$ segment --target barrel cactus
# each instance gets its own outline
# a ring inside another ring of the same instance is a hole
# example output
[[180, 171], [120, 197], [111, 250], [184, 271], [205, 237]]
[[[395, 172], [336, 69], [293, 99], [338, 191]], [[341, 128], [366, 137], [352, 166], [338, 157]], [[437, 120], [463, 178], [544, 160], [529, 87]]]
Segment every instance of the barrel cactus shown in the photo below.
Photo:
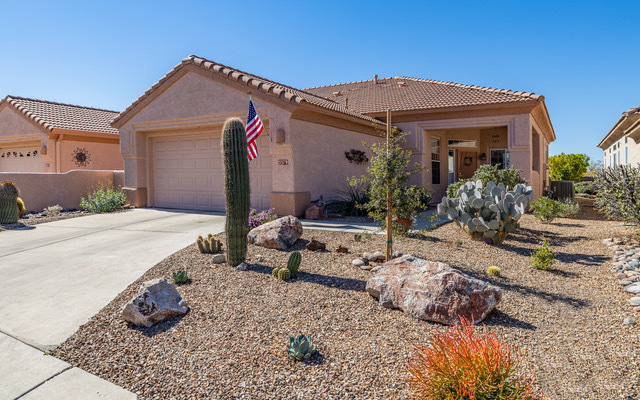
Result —
[[276, 277], [280, 280], [284, 280], [285, 281], [290, 279], [291, 278], [291, 274], [289, 270], [286, 268], [279, 268], [277, 274], [278, 276]]
[[519, 219], [526, 209], [529, 201], [533, 200], [533, 192], [531, 188], [520, 183], [508, 192], [502, 182], [497, 185], [493, 182], [488, 182], [485, 188], [479, 179], [477, 182], [468, 182], [458, 190], [458, 198], [451, 199], [444, 197], [438, 207], [438, 212], [446, 215], [475, 240], [483, 240], [488, 243], [501, 244], [509, 233], [514, 232], [519, 226]]
[[18, 195], [18, 189], [14, 182], [8, 181], [0, 182], [0, 223], [7, 224], [16, 223], [18, 220], [19, 212], [17, 203]]
[[221, 144], [224, 167], [224, 174], [226, 205], [226, 236], [227, 256], [228, 264], [234, 267], [239, 265], [245, 261], [247, 249], [248, 222], [250, 201], [249, 164], [248, 165], [246, 132], [242, 121], [236, 117], [226, 120], [223, 130]]
[[198, 250], [202, 253], [216, 253], [222, 250], [222, 242], [211, 234], [209, 234], [207, 238], [203, 238], [202, 236], [198, 236], [196, 243]]
[[296, 277], [301, 261], [301, 253], [298, 251], [294, 251], [290, 256], [288, 260], [287, 267], [288, 270], [290, 271], [291, 277]]
[[17, 198], [18, 216], [20, 217], [24, 216], [26, 212], [26, 208], [23, 200], [19, 197]]

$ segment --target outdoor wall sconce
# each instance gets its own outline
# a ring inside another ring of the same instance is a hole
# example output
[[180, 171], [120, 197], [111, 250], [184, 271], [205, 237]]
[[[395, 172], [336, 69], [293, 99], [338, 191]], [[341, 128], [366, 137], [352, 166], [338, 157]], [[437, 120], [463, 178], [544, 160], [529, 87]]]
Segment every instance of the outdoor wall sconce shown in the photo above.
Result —
[[479, 157], [479, 158], [481, 161], [485, 161], [486, 159], [486, 155], [485, 153], [481, 153]]
[[349, 151], [345, 151], [345, 156], [349, 161], [351, 163], [355, 162], [356, 164], [360, 164], [368, 162], [369, 160], [366, 156], [364, 151], [354, 150], [356, 149], [352, 149]]

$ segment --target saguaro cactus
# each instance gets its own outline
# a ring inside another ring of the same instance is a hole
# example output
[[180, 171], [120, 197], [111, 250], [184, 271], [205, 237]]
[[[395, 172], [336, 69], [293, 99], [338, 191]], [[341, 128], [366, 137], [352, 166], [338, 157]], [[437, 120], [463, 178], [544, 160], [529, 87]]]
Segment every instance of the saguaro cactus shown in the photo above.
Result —
[[18, 208], [17, 204], [18, 194], [18, 190], [14, 182], [6, 181], [0, 183], [0, 223], [6, 224], [15, 223], [18, 221]]
[[226, 205], [226, 223], [227, 259], [229, 264], [234, 267], [244, 262], [246, 257], [250, 196], [249, 165], [248, 165], [246, 132], [242, 120], [235, 118], [231, 118], [226, 121], [223, 129], [221, 146], [224, 163], [224, 174]]

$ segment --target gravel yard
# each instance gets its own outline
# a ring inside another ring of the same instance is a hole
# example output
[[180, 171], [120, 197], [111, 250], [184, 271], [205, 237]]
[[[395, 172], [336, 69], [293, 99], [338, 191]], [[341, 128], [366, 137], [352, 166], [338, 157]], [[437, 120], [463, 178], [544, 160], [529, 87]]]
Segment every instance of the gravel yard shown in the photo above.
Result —
[[[426, 344], [425, 326], [442, 326], [418, 321], [397, 310], [383, 309], [363, 289], [372, 273], [351, 265], [351, 261], [365, 251], [384, 251], [384, 235], [366, 235], [362, 242], [355, 242], [351, 233], [306, 230], [296, 246], [303, 253], [299, 276], [285, 283], [271, 277], [271, 268], [285, 266], [289, 253], [249, 245], [249, 271], [237, 271], [226, 265], [210, 265], [211, 255], [200, 255], [194, 244], [170, 256], [144, 274], [56, 350], [55, 356], [138, 394], [140, 399], [400, 399], [412, 397], [406, 382], [406, 364], [412, 353], [410, 343]], [[499, 247], [471, 241], [452, 224], [446, 224], [419, 238], [402, 238], [395, 240], [395, 249], [431, 260], [446, 262], [470, 275], [492, 282], [503, 289], [503, 301], [483, 322], [503, 338], [527, 348], [527, 370], [534, 373], [549, 399], [640, 399], [638, 325], [624, 326], [622, 320], [633, 313], [626, 300], [632, 296], [622, 291], [611, 273], [611, 255], [601, 239], [632, 235], [632, 228], [584, 214], [582, 219], [559, 219], [548, 225], [539, 224], [531, 215], [522, 216], [521, 228]], [[189, 313], [149, 328], [131, 327], [119, 317], [122, 306], [136, 294], [141, 282], [158, 277], [170, 277], [172, 271], [186, 269], [192, 282], [177, 287], [192, 309]], [[284, 349], [290, 336], [310, 333], [320, 352], [304, 363], [289, 362]], [[529, 254], [544, 235], [559, 257], [552, 271], [537, 271], [529, 265]], [[328, 252], [314, 253], [303, 248], [312, 237], [326, 243]], [[490, 277], [484, 274], [489, 265], [500, 266], [503, 277]], [[349, 247], [349, 254], [340, 254], [334, 251], [340, 244]]]

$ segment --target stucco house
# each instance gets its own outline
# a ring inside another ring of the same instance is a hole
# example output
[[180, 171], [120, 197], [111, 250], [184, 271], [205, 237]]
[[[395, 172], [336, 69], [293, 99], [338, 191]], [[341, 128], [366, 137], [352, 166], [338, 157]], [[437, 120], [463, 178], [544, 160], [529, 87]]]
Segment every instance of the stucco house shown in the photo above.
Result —
[[221, 128], [226, 118], [234, 116], [245, 119], [250, 94], [266, 129], [258, 141], [260, 156], [250, 163], [252, 206], [258, 209], [275, 208], [277, 213], [301, 215], [312, 199], [329, 198], [344, 186], [347, 178], [363, 174], [368, 164], [354, 162], [345, 156], [352, 150], [369, 152], [362, 143], [382, 140], [381, 133], [386, 127], [386, 108], [392, 109], [392, 125], [411, 133], [407, 145], [413, 152], [413, 157], [429, 167], [413, 183], [431, 187], [437, 201], [444, 193], [449, 182], [470, 177], [480, 164], [489, 163], [520, 168], [538, 196], [548, 183], [548, 145], [556, 139], [542, 95], [428, 80], [402, 77], [369, 80], [300, 90], [196, 56], [189, 56], [135, 101], [113, 121], [112, 126], [119, 130], [125, 166], [125, 189], [134, 205], [143, 206], [224, 210], [222, 166], [219, 146]]
[[123, 161], [120, 152], [118, 131], [110, 126], [110, 122], [117, 116], [119, 112], [6, 95], [0, 102], [0, 172], [23, 172], [62, 173], [72, 170], [123, 170]]
[[597, 146], [603, 150], [604, 162], [604, 167], [611, 167], [621, 165], [635, 165], [640, 162], [640, 122], [640, 107], [636, 107], [623, 112], [621, 117], [600, 142]]

